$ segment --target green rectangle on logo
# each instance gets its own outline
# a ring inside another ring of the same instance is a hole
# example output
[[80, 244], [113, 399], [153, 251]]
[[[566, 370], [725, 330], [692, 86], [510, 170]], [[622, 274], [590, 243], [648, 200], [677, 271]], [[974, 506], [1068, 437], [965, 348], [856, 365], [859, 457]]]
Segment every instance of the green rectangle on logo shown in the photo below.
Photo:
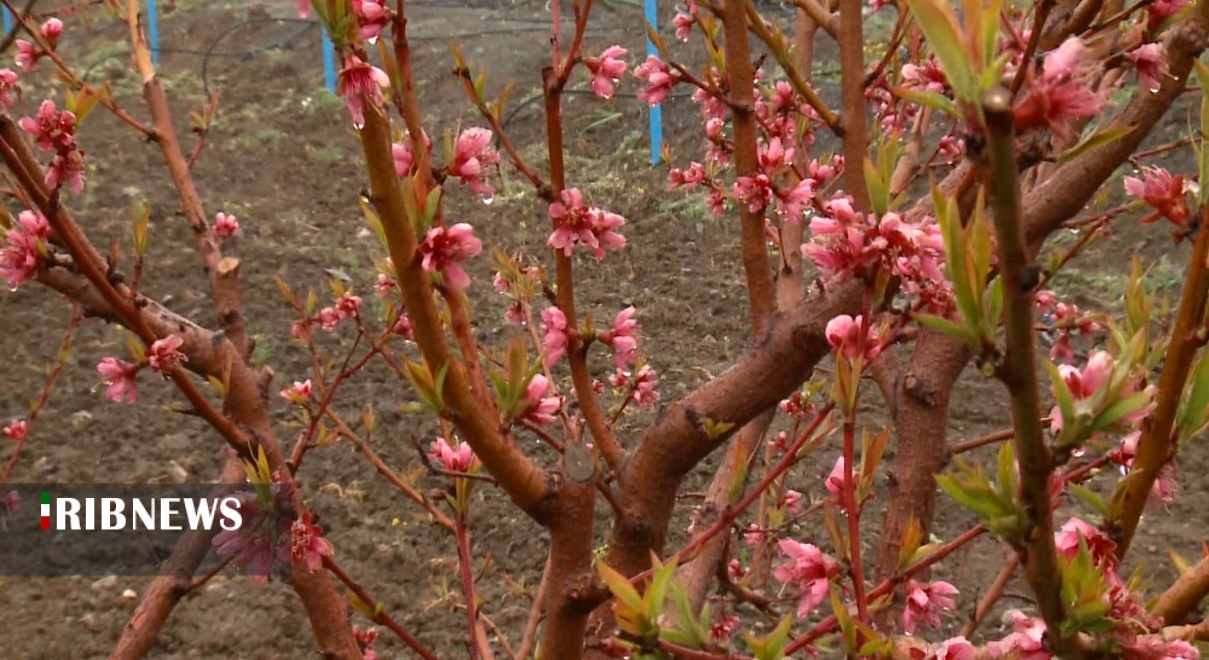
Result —
[[41, 492], [41, 504], [50, 505], [51, 496], [49, 492]]

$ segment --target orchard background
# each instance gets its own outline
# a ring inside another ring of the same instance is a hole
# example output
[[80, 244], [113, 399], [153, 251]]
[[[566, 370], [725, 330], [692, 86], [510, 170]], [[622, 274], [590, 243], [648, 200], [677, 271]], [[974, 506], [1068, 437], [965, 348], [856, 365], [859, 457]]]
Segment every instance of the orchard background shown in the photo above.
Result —
[[[371, 304], [382, 248], [356, 206], [366, 184], [365, 161], [343, 102], [322, 89], [318, 25], [308, 29], [296, 19], [295, 2], [179, 2], [161, 9], [161, 76], [186, 154], [198, 143], [184, 119], [216, 93], [219, 105], [191, 175], [208, 211], [238, 215], [240, 229], [223, 247], [240, 258], [248, 333], [256, 336], [255, 361], [273, 366], [269, 408], [287, 451], [301, 431], [294, 407], [275, 393], [311, 375], [312, 355], [289, 336], [298, 313], [280, 293], [275, 276], [301, 293], [313, 288], [326, 306], [329, 279], [341, 280]], [[733, 215], [712, 218], [700, 194], [669, 189], [667, 165], [649, 166], [645, 106], [632, 96], [643, 84], [627, 74], [614, 101], [590, 95], [585, 75], [574, 75], [563, 105], [569, 184], [625, 219], [626, 247], [577, 269], [577, 297], [602, 328], [627, 305], [638, 309], [644, 354], [658, 373], [661, 401], [674, 402], [732, 365], [748, 343], [747, 299]], [[112, 404], [98, 387], [97, 360], [125, 353], [127, 334], [105, 323], [85, 322], [76, 330], [72, 349], [11, 476], [11, 481], [136, 482], [213, 480], [223, 469], [225, 449], [203, 420], [167, 411], [182, 404], [175, 390], [143, 374], [136, 406]], [[343, 569], [376, 597], [396, 621], [441, 657], [463, 657], [467, 636], [454, 542], [447, 532], [426, 523], [349, 443], [340, 439], [311, 449], [297, 478]], [[506, 129], [528, 163], [546, 167], [545, 128], [541, 104], [541, 69], [549, 62], [549, 8], [543, 2], [419, 2], [407, 5], [416, 87], [426, 125], [437, 143], [443, 129], [483, 125], [456, 75], [447, 40], [461, 43], [467, 61], [488, 68], [491, 93], [514, 81]], [[98, 248], [129, 239], [132, 205], [147, 200], [152, 234], [141, 291], [190, 318], [211, 318], [207, 284], [157, 148], [100, 108], [83, 121], [77, 139], [87, 153], [87, 188], [69, 205]], [[296, 595], [281, 579], [258, 585], [227, 570], [184, 597], [164, 626], [149, 658], [300, 658], [313, 656], [316, 644]], [[10, 578], [0, 580], [0, 657], [81, 658], [108, 655], [151, 580], [142, 578]], [[490, 172], [495, 191], [488, 199], [453, 184], [443, 199], [445, 217], [472, 223], [485, 252], [465, 263], [478, 343], [503, 349], [508, 304], [491, 286], [495, 248], [543, 255], [549, 231], [546, 206], [506, 159]], [[549, 536], [491, 484], [477, 484], [469, 516], [483, 617], [517, 643], [543, 572]], [[1138, 223], [1139, 210], [1113, 218], [1109, 230], [1047, 284], [1061, 299], [1092, 313], [1120, 313], [1130, 254], [1140, 257], [1153, 292], [1179, 300], [1190, 242], [1174, 245], [1164, 226]], [[40, 286], [0, 295], [0, 419], [21, 418], [41, 390], [58, 353], [71, 307]], [[377, 455], [422, 491], [445, 488], [450, 478], [426, 470], [420, 455], [440, 431], [434, 418], [405, 412], [406, 384], [382, 364], [372, 361], [332, 399], [335, 408], [372, 410], [376, 420], [371, 440]], [[1147, 514], [1122, 575], [1141, 564], [1158, 591], [1178, 576], [1168, 552], [1199, 559], [1209, 502], [1204, 446], [1194, 445], [1180, 455], [1177, 498]], [[130, 40], [123, 21], [98, 12], [66, 20], [57, 53], [93, 84], [108, 80], [117, 105], [143, 118], [141, 78], [130, 65]], [[962, 591], [934, 639], [955, 636], [1012, 551], [984, 535], [934, 567], [930, 579], [950, 582]], [[1004, 388], [970, 365], [957, 382], [948, 417], [949, 445], [987, 436], [1012, 426]], [[641, 9], [625, 1], [596, 5], [586, 36], [585, 55], [620, 43], [632, 68], [646, 51]], [[675, 167], [699, 158], [701, 121], [682, 84], [664, 105], [665, 141]], [[718, 450], [692, 471], [680, 493], [667, 544], [672, 550], [687, 541], [686, 526], [726, 451]], [[789, 487], [820, 498], [839, 451], [837, 434], [794, 470]], [[1199, 93], [1179, 98], [1141, 149], [1177, 141], [1198, 123]], [[1031, 593], [1017, 573], [973, 641], [1001, 638], [1009, 629], [997, 615], [1029, 604]], [[840, 108], [835, 42], [817, 39], [813, 81], [830, 107]], [[931, 532], [948, 541], [978, 523], [977, 516], [941, 495]], [[896, 19], [893, 8], [867, 15], [866, 63], [881, 59]], [[879, 477], [863, 518], [865, 556], [875, 556], [887, 481]], [[867, 382], [859, 406], [861, 425], [878, 431], [891, 421], [877, 388]], [[23, 114], [34, 114], [39, 99], [62, 95], [45, 74], [21, 78]], [[339, 361], [354, 345], [355, 335], [343, 326], [331, 333], [316, 332], [317, 342]], [[733, 605], [747, 630], [764, 635], [778, 623], [748, 602]], [[1144, 161], [1187, 174], [1197, 170], [1193, 152], [1185, 147]], [[791, 537], [831, 550], [817, 517], [797, 525]], [[619, 421], [618, 434], [638, 436], [655, 414], [635, 407]], [[1105, 184], [1104, 208], [1123, 203], [1127, 163]], [[410, 657], [405, 645], [384, 630], [374, 645], [380, 657]], [[766, 18], [791, 30], [794, 11], [787, 6], [759, 5]], [[607, 543], [610, 518], [607, 503], [597, 500], [596, 547]], [[1051, 238], [1044, 253], [1068, 250], [1080, 235], [1063, 230]], [[839, 140], [820, 129], [814, 153], [839, 151]], [[604, 357], [591, 363], [593, 377], [606, 382], [613, 369]], [[969, 459], [993, 463], [997, 444], [971, 452]], [[691, 68], [704, 63], [699, 53], [685, 49], [683, 62]], [[897, 445], [891, 441], [884, 458], [892, 465]], [[574, 33], [568, 9], [562, 37]], [[1102, 480], [1092, 486], [1106, 494], [1113, 482]], [[34, 11], [50, 12], [56, 4], [45, 0]], [[661, 7], [665, 26], [674, 13]]]

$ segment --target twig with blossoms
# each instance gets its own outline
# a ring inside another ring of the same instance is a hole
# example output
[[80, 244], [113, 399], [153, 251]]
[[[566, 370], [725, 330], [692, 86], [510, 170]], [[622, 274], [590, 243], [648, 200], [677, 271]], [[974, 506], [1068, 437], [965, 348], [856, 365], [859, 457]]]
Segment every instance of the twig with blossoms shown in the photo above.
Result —
[[28, 416], [23, 419], [15, 419], [7, 426], [3, 427], [3, 435], [15, 442], [15, 446], [4, 471], [0, 476], [0, 486], [8, 482], [28, 438], [28, 434], [37, 417], [48, 401], [55, 382], [69, 357], [69, 351], [75, 331], [83, 319], [82, 310], [78, 304], [73, 303], [63, 338], [59, 346], [55, 361], [49, 369], [41, 391]]
[[[766, 44], [780, 65], [794, 89], [818, 114], [824, 123], [838, 136], [844, 136], [845, 128], [839, 116], [827, 106], [811, 85], [805, 81], [797, 67], [791, 58], [787, 44], [773, 32], [770, 25], [759, 14], [752, 2], [743, 2], [741, 6], [745, 9], [749, 30]], [[731, 76], [732, 94], [737, 85]], [[723, 19], [725, 25], [726, 18], [724, 14]]]

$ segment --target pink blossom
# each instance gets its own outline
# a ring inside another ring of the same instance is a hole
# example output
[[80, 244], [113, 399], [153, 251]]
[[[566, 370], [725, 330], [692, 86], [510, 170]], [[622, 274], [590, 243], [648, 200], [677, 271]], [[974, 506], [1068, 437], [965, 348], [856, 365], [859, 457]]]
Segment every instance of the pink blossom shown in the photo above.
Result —
[[310, 512], [305, 512], [291, 524], [291, 556], [294, 562], [304, 564], [311, 573], [321, 569], [324, 557], [331, 557], [334, 553], [334, 547], [322, 535], [322, 529], [317, 525], [312, 524]]
[[691, 35], [691, 31], [695, 21], [694, 16], [680, 12], [677, 12], [673, 19], [673, 24], [675, 28], [675, 36], [682, 41], [688, 41]]
[[855, 319], [847, 315], [840, 315], [830, 320], [827, 325], [825, 331], [826, 338], [837, 355], [849, 360], [861, 357], [868, 361], [874, 360], [880, 352], [880, 342], [876, 328], [867, 325], [859, 314]]
[[63, 31], [63, 24], [60, 19], [52, 17], [42, 24], [40, 30], [43, 36], [47, 41], [52, 50], [57, 46], [57, 43]]
[[406, 312], [401, 312], [392, 329], [392, 333], [402, 336], [405, 340], [414, 341], [414, 334], [410, 319]]
[[780, 506], [784, 507], [790, 514], [797, 515], [802, 512], [805, 499], [801, 493], [795, 490], [789, 489], [781, 499]]
[[1060, 46], [1046, 56], [1040, 77], [1029, 72], [1030, 85], [1026, 86], [1030, 93], [1014, 108], [1014, 119], [1017, 127], [1021, 129], [1044, 125], [1048, 125], [1057, 136], [1064, 137], [1069, 134], [1068, 124], [1070, 120], [1091, 116], [1100, 110], [1104, 103], [1101, 95], [1090, 90], [1094, 73], [1081, 67], [1088, 49], [1078, 37], [1070, 37]]
[[801, 591], [801, 600], [797, 609], [797, 618], [802, 619], [808, 616], [823, 600], [829, 592], [829, 582], [840, 574], [840, 566], [834, 559], [826, 555], [816, 546], [797, 542], [790, 539], [782, 539], [778, 544], [781, 554], [788, 558], [789, 562], [779, 565], [774, 571], [774, 576], [778, 581], [797, 588]]
[[[402, 179], [415, 173], [415, 160], [413, 150], [413, 142], [409, 139], [405, 139], [401, 142], [392, 143], [392, 156], [397, 176]], [[431, 153], [432, 143], [426, 132], [423, 132], [423, 140], [425, 145], [426, 153]]]
[[562, 404], [561, 396], [551, 395], [551, 388], [548, 380], [543, 374], [535, 374], [526, 388], [523, 400], [521, 402], [521, 411], [517, 418], [519, 420], [529, 420], [541, 425], [550, 424], [557, 419], [556, 415]]
[[1167, 57], [1165, 47], [1160, 43], [1155, 42], [1142, 45], [1128, 53], [1140, 80], [1150, 92], [1157, 92], [1160, 88], [1159, 76], [1165, 72], [1165, 65]]
[[1144, 8], [1148, 15], [1147, 26], [1147, 30], [1153, 31], [1160, 27], [1165, 20], [1177, 14], [1188, 4], [1186, 0], [1158, 0], [1147, 4]]
[[777, 213], [788, 222], [795, 224], [800, 223], [806, 210], [812, 205], [814, 194], [814, 181], [808, 178], [800, 181], [789, 191], [775, 190], [777, 197]]
[[360, 129], [364, 124], [364, 112], [367, 101], [374, 109], [380, 109], [383, 104], [382, 88], [390, 87], [390, 79], [384, 71], [363, 61], [351, 52], [346, 59], [344, 68], [339, 72], [338, 92], [344, 99], [355, 128]]
[[377, 298], [384, 299], [390, 296], [393, 290], [397, 288], [397, 282], [390, 275], [379, 273], [374, 286]]
[[310, 3], [311, 0], [297, 0], [297, 9], [298, 17], [305, 19], [309, 17], [311, 8]]
[[342, 318], [335, 307], [324, 307], [317, 314], [316, 319], [320, 324], [323, 330], [330, 332], [335, 330]]
[[[844, 456], [840, 454], [831, 472], [825, 481], [825, 487], [832, 495], [836, 502], [842, 502], [845, 483], [845, 470], [846, 462]], [[860, 478], [860, 471], [854, 468], [852, 477], [854, 488]]]
[[947, 135], [940, 139], [938, 147], [938, 152], [945, 160], [948, 164], [952, 164], [961, 158], [965, 155], [965, 146], [964, 141], [951, 135]]
[[446, 169], [449, 174], [460, 179], [462, 183], [481, 195], [488, 196], [495, 192], [493, 188], [482, 180], [485, 166], [500, 162], [500, 157], [490, 145], [493, 134], [490, 130], [479, 127], [472, 127], [463, 130], [456, 140], [453, 161], [447, 165]]
[[604, 100], [612, 98], [615, 86], [619, 84], [627, 65], [621, 58], [627, 54], [627, 50], [615, 44], [603, 51], [599, 57], [589, 57], [584, 59], [584, 63], [593, 76], [591, 82], [591, 88], [596, 95]]
[[6, 108], [12, 108], [15, 103], [13, 92], [16, 88], [19, 80], [18, 74], [6, 67], [0, 69], [0, 101]]
[[[272, 569], [273, 564], [278, 555], [276, 547], [276, 539], [271, 528], [267, 526], [261, 529], [250, 529], [245, 521], [245, 526], [234, 530], [224, 530], [219, 532], [212, 541], [216, 554], [221, 557], [229, 557], [236, 566], [245, 567], [247, 574], [255, 581], [262, 583], [266, 581]], [[248, 517], [247, 500], [240, 511]]]
[[361, 651], [364, 660], [377, 660], [378, 657], [376, 652], [372, 647], [378, 636], [378, 627], [370, 627], [364, 630], [355, 624], [353, 626], [353, 636]]
[[909, 634], [914, 634], [917, 623], [921, 621], [934, 628], [940, 628], [940, 612], [947, 610], [953, 610], [956, 606], [953, 596], [958, 595], [958, 591], [952, 584], [942, 581], [924, 583], [908, 579], [906, 586], [906, 602], [903, 613], [904, 630]]
[[643, 364], [636, 374], [632, 374], [621, 367], [617, 367], [615, 373], [609, 377], [610, 384], [614, 387], [621, 388], [629, 388], [628, 397], [641, 408], [649, 410], [654, 408], [660, 399], [660, 395], [655, 389], [659, 382], [657, 372], [647, 364]]
[[769, 177], [761, 172], [753, 176], [738, 176], [732, 190], [736, 200], [746, 205], [749, 212], [757, 215], [770, 202], [773, 191], [773, 185]]
[[1141, 219], [1141, 223], [1150, 223], [1164, 217], [1177, 227], [1183, 227], [1189, 224], [1192, 215], [1187, 201], [1185, 181], [1182, 176], [1172, 176], [1166, 169], [1159, 167], [1147, 167], [1142, 170], [1143, 178], [1131, 177], [1124, 177], [1125, 192], [1129, 195], [1137, 198], [1155, 210]]
[[217, 212], [215, 219], [215, 223], [212, 229], [213, 236], [221, 239], [233, 236], [239, 229], [239, 224], [236, 216], [227, 214], [222, 212]]
[[390, 12], [384, 0], [352, 0], [352, 8], [357, 20], [361, 37], [371, 45], [376, 43], [384, 30], [390, 24]]
[[555, 221], [556, 228], [546, 243], [555, 250], [561, 250], [565, 256], [571, 256], [574, 246], [578, 244], [586, 246], [596, 259], [604, 259], [606, 249], [616, 249], [624, 246], [626, 241], [625, 237], [615, 231], [626, 223], [622, 216], [593, 207], [586, 206], [583, 202], [582, 194], [576, 187], [561, 191], [561, 200], [549, 204], [548, 213]]
[[463, 442], [459, 443], [456, 449], [450, 446], [444, 438], [438, 436], [432, 444], [428, 456], [430, 460], [440, 464], [446, 471], [464, 473], [474, 472], [479, 467], [479, 460], [467, 443]]
[[133, 404], [137, 399], [137, 382], [136, 377], [141, 365], [129, 363], [112, 357], [106, 357], [101, 360], [97, 367], [97, 371], [101, 374], [102, 384], [107, 386], [106, 397], [117, 403], [128, 401]]
[[680, 76], [672, 72], [667, 64], [654, 55], [649, 55], [645, 62], [634, 69], [633, 73], [636, 77], [645, 81], [647, 85], [637, 96], [640, 101], [652, 106], [658, 105], [666, 99], [673, 86], [680, 81]]
[[919, 65], [907, 63], [902, 66], [902, 74], [904, 81], [904, 87], [911, 89], [916, 89], [936, 93], [944, 93], [947, 81], [939, 64], [935, 57], [930, 57]]
[[737, 582], [743, 578], [747, 574], [747, 570], [743, 566], [739, 559], [735, 558], [731, 558], [727, 566], [727, 574], [729, 579], [733, 582]]
[[0, 252], [0, 276], [6, 279], [10, 290], [14, 291], [34, 276], [43, 263], [48, 247], [50, 229], [46, 219], [40, 212], [25, 210], [20, 213], [15, 224], [4, 233], [5, 245]]
[[1081, 538], [1093, 561], [1096, 565], [1116, 566], [1117, 561], [1114, 551], [1116, 547], [1116, 543], [1100, 530], [1077, 517], [1071, 517], [1055, 535], [1055, 544], [1059, 554], [1069, 559], [1073, 559], [1078, 554]]
[[707, 178], [704, 168], [701, 163], [695, 161], [690, 163], [689, 168], [683, 170], [678, 168], [672, 168], [669, 172], [669, 187], [672, 189], [677, 189], [682, 187], [690, 190], [705, 183]]
[[62, 183], [66, 183], [71, 191], [75, 194], [82, 194], [85, 182], [85, 176], [86, 168], [83, 161], [84, 152], [76, 148], [56, 153], [49, 164], [43, 181], [48, 188], [55, 189]]
[[632, 305], [624, 309], [616, 315], [612, 330], [601, 334], [598, 338], [604, 343], [612, 348], [615, 366], [621, 368], [627, 365], [636, 363], [638, 359], [637, 349], [638, 343], [638, 322], [633, 317], [636, 310]]
[[354, 318], [357, 316], [362, 300], [359, 296], [354, 295], [346, 290], [335, 303], [335, 310], [340, 319]]
[[920, 660], [975, 660], [978, 656], [977, 648], [962, 636], [958, 636], [937, 644], [931, 644], [926, 647], [925, 654]]
[[542, 327], [543, 339], [542, 344], [545, 352], [544, 364], [548, 367], [557, 362], [565, 352], [569, 342], [567, 320], [560, 308], [550, 307], [542, 311]]
[[15, 442], [22, 442], [26, 437], [28, 432], [29, 424], [28, 420], [22, 419], [13, 419], [9, 425], [4, 427], [3, 433], [6, 437]]
[[310, 399], [312, 394], [312, 383], [310, 379], [301, 382], [295, 381], [292, 386], [280, 392], [280, 397], [296, 405], [301, 405], [306, 401]]
[[726, 615], [719, 618], [716, 622], [712, 624], [709, 630], [709, 635], [710, 641], [716, 644], [724, 645], [728, 644], [731, 638], [741, 625], [741, 620], [734, 616]]
[[1137, 638], [1133, 643], [1124, 649], [1123, 660], [1199, 660], [1200, 654], [1196, 647], [1184, 640], [1167, 640], [1161, 635], [1145, 635]]
[[23, 71], [31, 71], [39, 60], [45, 53], [33, 43], [23, 39], [16, 39], [17, 52], [14, 61]]
[[[1071, 365], [1058, 365], [1058, 371], [1071, 394], [1076, 411], [1095, 413], [1123, 398], [1137, 392], [1141, 382], [1135, 382], [1123, 388], [1118, 394], [1119, 398], [1107, 401], [1096, 395], [1107, 385], [1116, 366], [1115, 360], [1106, 351], [1094, 351], [1082, 371]], [[1140, 421], [1150, 414], [1156, 404], [1152, 403], [1119, 419], [1119, 424], [1132, 424]], [[1060, 407], [1056, 406], [1051, 410], [1051, 429], [1058, 433], [1063, 428], [1064, 420]]]
[[156, 372], [167, 375], [175, 371], [186, 358], [178, 349], [182, 346], [183, 342], [182, 338], [173, 334], [166, 337], [159, 339], [152, 344], [147, 353], [148, 362], [151, 369]]
[[464, 290], [471, 282], [469, 275], [463, 270], [460, 264], [469, 258], [480, 254], [482, 250], [482, 242], [474, 236], [472, 226], [466, 223], [459, 223], [449, 227], [438, 226], [430, 229], [424, 241], [419, 247], [419, 251], [423, 255], [422, 264], [423, 269], [428, 272], [441, 274], [447, 286], [456, 291]]
[[76, 116], [68, 111], [57, 111], [54, 101], [48, 99], [43, 101], [34, 117], [24, 116], [19, 122], [20, 127], [32, 136], [41, 150], [67, 152], [75, 147]]
[[312, 327], [310, 319], [306, 319], [293, 322], [291, 329], [291, 336], [297, 339], [308, 340], [312, 337]]
[[1044, 640], [1046, 628], [1044, 621], [1029, 617], [1018, 610], [1011, 610], [1004, 615], [1004, 621], [1012, 624], [1013, 632], [1001, 640], [988, 643], [985, 650], [993, 657], [1009, 657], [1021, 660], [1050, 660], [1052, 657]]

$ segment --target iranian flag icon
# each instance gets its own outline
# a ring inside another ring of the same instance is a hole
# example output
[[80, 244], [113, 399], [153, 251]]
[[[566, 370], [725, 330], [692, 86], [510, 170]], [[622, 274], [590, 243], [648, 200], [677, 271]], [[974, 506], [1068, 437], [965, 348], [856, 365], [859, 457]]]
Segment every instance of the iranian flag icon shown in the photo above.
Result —
[[50, 530], [50, 508], [51, 496], [49, 492], [41, 492], [41, 502], [40, 506], [41, 524], [41, 530]]

